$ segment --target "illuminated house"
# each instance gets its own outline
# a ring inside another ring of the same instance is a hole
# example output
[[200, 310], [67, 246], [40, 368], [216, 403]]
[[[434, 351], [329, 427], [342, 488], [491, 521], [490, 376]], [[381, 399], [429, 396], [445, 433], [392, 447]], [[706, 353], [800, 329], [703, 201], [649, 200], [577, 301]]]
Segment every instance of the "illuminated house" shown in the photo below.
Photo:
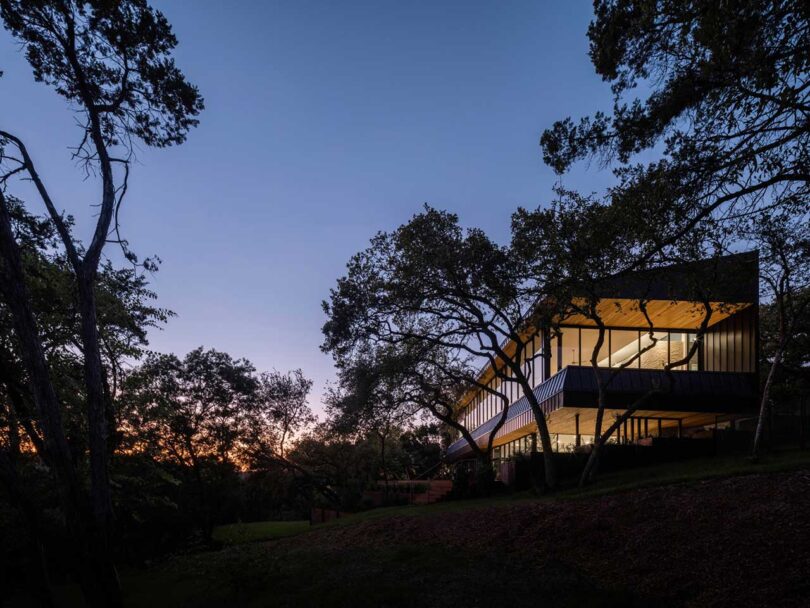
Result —
[[[702, 344], [689, 362], [673, 371], [671, 389], [656, 394], [619, 429], [612, 439], [623, 443], [643, 441], [656, 436], [691, 436], [704, 429], [733, 424], [734, 419], [755, 410], [758, 397], [758, 255], [752, 252], [725, 257], [711, 262], [712, 316]], [[603, 430], [653, 386], [661, 386], [665, 373], [662, 368], [670, 361], [678, 361], [687, 354], [703, 318], [700, 307], [685, 297], [686, 272], [694, 277], [695, 266], [674, 266], [651, 273], [640, 273], [604, 284], [600, 294], [600, 316], [608, 328], [599, 359], [600, 374], [609, 374], [650, 345], [649, 326], [636, 303], [643, 297], [655, 329], [656, 345], [642, 353], [631, 366], [618, 371], [608, 390]], [[531, 339], [530, 353], [543, 353], [527, 364], [536, 395], [547, 422], [555, 450], [567, 450], [593, 441], [597, 400], [597, 382], [589, 360], [599, 332], [588, 318], [572, 316], [561, 322], [558, 334], [542, 327]], [[493, 458], [500, 459], [540, 449], [536, 424], [529, 404], [514, 382], [506, 383], [512, 399], [504, 426], [496, 433]], [[455, 410], [480, 446], [485, 444], [503, 409], [490, 394], [480, 389], [464, 395]], [[472, 456], [472, 449], [462, 437], [448, 448], [448, 460], [455, 461]], [[499, 383], [490, 367], [481, 371], [480, 381]]]

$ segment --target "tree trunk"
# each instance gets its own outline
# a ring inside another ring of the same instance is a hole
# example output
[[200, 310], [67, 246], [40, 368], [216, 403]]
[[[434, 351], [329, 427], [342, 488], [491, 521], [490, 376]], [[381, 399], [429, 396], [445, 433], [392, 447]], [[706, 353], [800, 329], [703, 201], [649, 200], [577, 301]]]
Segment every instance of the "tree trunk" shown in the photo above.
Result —
[[480, 493], [486, 496], [492, 494], [495, 476], [492, 464], [491, 452], [480, 451], [478, 461], [478, 466], [475, 477]]
[[769, 371], [763, 391], [753, 445], [752, 456], [755, 459], [759, 458], [761, 446], [761, 439], [763, 431], [765, 417], [768, 409], [769, 395], [777, 367], [780, 365], [784, 349], [784, 340], [780, 340], [778, 348], [771, 367]]
[[550, 438], [550, 434], [542, 412], [540, 412], [543, 424], [538, 423], [538, 427], [543, 454], [544, 472], [544, 476], [545, 486], [549, 489], [554, 489], [557, 485], [557, 479], [553, 448]]
[[112, 526], [112, 502], [108, 466], [109, 456], [108, 447], [108, 396], [105, 386], [104, 370], [100, 349], [94, 287], [95, 273], [82, 270], [76, 277], [78, 285], [78, 301], [81, 320], [81, 336], [84, 359], [84, 371], [86, 391], [90, 462], [91, 490], [91, 498], [94, 523], [94, 542], [101, 566], [105, 571], [103, 578], [105, 586], [111, 586], [110, 593], [114, 593], [119, 589], [118, 577], [110, 555], [110, 534]]
[[581, 487], [592, 481], [597, 473], [602, 444], [610, 437], [602, 437], [602, 429], [604, 412], [606, 404], [606, 390], [603, 383], [597, 379], [598, 383], [598, 405], [595, 424], [594, 441], [591, 451], [587, 460], [579, 481], [579, 486]]
[[91, 606], [119, 606], [121, 602], [117, 576], [110, 578], [110, 572], [114, 570], [108, 556], [99, 553], [91, 541], [85, 514], [85, 495], [73, 464], [71, 451], [64, 432], [59, 401], [52, 383], [25, 281], [19, 248], [14, 238], [5, 198], [0, 193], [0, 289], [12, 315], [15, 332], [20, 344], [22, 360], [29, 376], [32, 398], [37, 408], [44, 435], [48, 461], [59, 481], [61, 501], [68, 529], [78, 558], [76, 563], [82, 588]]
[[537, 425], [541, 443], [543, 455], [544, 473], [545, 485], [547, 489], [556, 489], [557, 481], [556, 469], [550, 436], [544, 415], [528, 382], [523, 382], [522, 386], [524, 394], [529, 402]]
[[379, 432], [380, 443], [380, 447], [381, 467], [383, 475], [384, 487], [384, 493], [387, 502], [389, 491], [388, 474], [387, 472], [385, 456], [385, 434]]

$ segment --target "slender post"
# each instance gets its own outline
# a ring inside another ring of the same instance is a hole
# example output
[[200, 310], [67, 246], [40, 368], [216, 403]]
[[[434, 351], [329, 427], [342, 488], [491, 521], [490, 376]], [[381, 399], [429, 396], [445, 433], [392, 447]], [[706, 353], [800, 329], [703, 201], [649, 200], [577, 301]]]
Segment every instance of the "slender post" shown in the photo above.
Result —
[[678, 437], [679, 439], [683, 437], [683, 428], [682, 419], [678, 419]]
[[657, 421], [658, 431], [658, 436], [659, 438], [663, 436], [662, 433], [662, 421], [659, 417]]
[[580, 414], [576, 412], [575, 417], [575, 443], [576, 447], [580, 447], [581, 443], [580, 428]]

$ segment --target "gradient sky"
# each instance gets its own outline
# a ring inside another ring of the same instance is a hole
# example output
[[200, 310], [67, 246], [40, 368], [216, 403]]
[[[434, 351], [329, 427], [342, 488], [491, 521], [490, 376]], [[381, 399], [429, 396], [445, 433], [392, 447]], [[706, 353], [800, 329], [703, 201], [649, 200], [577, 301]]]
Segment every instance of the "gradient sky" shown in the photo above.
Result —
[[[518, 206], [535, 207], [546, 203], [558, 178], [543, 164], [538, 142], [541, 132], [556, 119], [610, 108], [610, 89], [595, 74], [587, 56], [586, 29], [591, 16], [591, 2], [326, 1], [240, 2], [178, 0], [154, 2], [167, 16], [179, 39], [177, 62], [204, 95], [207, 108], [185, 145], [169, 150], [141, 149], [122, 216], [124, 233], [140, 256], [158, 254], [164, 263], [152, 282], [162, 305], [179, 313], [164, 330], [151, 335], [151, 348], [181, 354], [201, 344], [249, 358], [260, 370], [301, 368], [316, 381], [311, 403], [317, 408], [326, 383], [334, 376], [330, 358], [320, 352], [321, 304], [353, 253], [364, 247], [375, 231], [393, 229], [419, 210], [423, 202], [459, 213], [463, 224], [484, 227], [496, 240], [506, 240], [510, 213]], [[60, 207], [77, 216], [80, 236], [89, 239], [95, 184], [73, 166], [67, 146], [77, 144], [78, 132], [63, 101], [44, 85], [34, 84], [30, 69], [5, 31], [0, 37], [0, 126], [23, 137]], [[595, 167], [579, 167], [561, 181], [565, 186], [591, 192], [609, 184], [610, 174]], [[45, 213], [33, 196], [28, 197], [30, 209]]]

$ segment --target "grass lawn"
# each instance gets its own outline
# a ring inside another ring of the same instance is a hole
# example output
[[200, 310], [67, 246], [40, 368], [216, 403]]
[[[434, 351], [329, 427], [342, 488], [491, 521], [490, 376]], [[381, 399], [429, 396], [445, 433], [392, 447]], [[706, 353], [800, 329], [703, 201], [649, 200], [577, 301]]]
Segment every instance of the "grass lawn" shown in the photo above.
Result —
[[300, 521], [271, 521], [230, 524], [216, 527], [213, 531], [213, 539], [227, 546], [251, 542], [270, 540], [295, 535], [307, 530], [311, 527], [307, 520]]

